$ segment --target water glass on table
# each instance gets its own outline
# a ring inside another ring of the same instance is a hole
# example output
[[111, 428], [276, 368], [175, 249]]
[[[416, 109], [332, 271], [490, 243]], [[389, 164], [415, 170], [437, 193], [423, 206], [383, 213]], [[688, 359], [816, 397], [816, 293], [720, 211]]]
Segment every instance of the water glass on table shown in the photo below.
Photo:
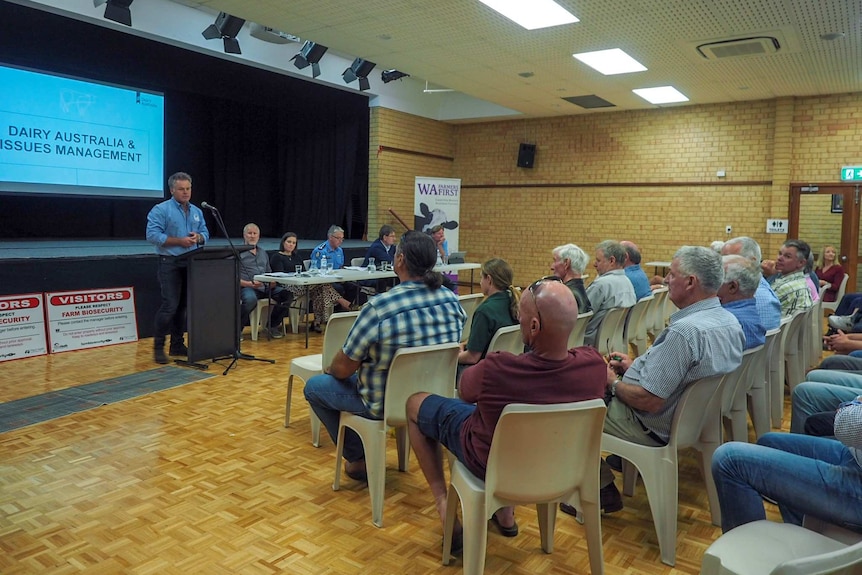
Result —
[[374, 272], [376, 271], [375, 262], [375, 258], [371, 257], [368, 258], [368, 262], [367, 271], [370, 272]]

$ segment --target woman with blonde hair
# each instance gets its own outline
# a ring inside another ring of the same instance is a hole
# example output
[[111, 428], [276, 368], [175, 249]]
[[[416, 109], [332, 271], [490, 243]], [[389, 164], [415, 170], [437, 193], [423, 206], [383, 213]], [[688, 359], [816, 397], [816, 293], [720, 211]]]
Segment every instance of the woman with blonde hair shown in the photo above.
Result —
[[482, 264], [480, 285], [485, 298], [475, 311], [472, 320], [469, 340], [464, 344], [458, 358], [459, 372], [467, 366], [477, 363], [485, 356], [491, 340], [499, 328], [516, 324], [518, 320], [519, 292], [512, 286], [514, 274], [512, 268], [504, 259], [492, 258]]
[[828, 286], [823, 295], [823, 302], [832, 302], [836, 301], [838, 291], [845, 274], [843, 267], [837, 261], [837, 249], [833, 246], [825, 246], [821, 252], [815, 272], [819, 280], [819, 287]]

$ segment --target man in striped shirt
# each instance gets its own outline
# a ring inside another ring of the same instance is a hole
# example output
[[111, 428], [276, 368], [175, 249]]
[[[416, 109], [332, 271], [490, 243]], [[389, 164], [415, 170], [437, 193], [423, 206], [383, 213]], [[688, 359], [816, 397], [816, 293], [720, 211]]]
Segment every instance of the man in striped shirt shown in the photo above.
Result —
[[[669, 326], [661, 332], [647, 352], [634, 360], [620, 352], [612, 352], [608, 372], [608, 389], [611, 395], [604, 427], [605, 432], [639, 444], [656, 446], [665, 445], [669, 440], [671, 424], [678, 401], [689, 383], [702, 378], [731, 372], [740, 365], [745, 341], [742, 329], [736, 318], [722, 307], [716, 295], [724, 277], [721, 255], [706, 247], [683, 246], [675, 254], [666, 280], [671, 301], [680, 309], [670, 317]], [[622, 509], [622, 501], [613, 482], [614, 476], [609, 465], [603, 461], [601, 472], [602, 508], [607, 513]]]

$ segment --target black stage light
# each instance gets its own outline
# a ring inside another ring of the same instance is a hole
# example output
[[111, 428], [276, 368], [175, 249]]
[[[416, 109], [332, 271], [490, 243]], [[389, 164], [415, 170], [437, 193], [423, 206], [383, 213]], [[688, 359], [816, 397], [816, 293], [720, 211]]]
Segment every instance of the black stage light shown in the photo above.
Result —
[[381, 78], [384, 83], [388, 83], [405, 77], [409, 77], [409, 74], [392, 69], [393, 70], [386, 70], [381, 72]]
[[303, 45], [299, 53], [292, 57], [294, 64], [297, 69], [303, 69], [311, 65], [313, 78], [317, 78], [320, 74], [319, 61], [328, 49], [328, 47], [307, 40]]
[[358, 79], [359, 83], [360, 91], [368, 90], [370, 86], [367, 76], [377, 64], [360, 58], [356, 58], [350, 67], [344, 71], [342, 76], [345, 83], [350, 83]]
[[241, 54], [240, 46], [236, 37], [246, 20], [232, 16], [224, 12], [220, 12], [215, 21], [215, 23], [207, 27], [202, 33], [203, 37], [208, 40], [213, 39], [222, 38], [224, 43], [224, 53]]
[[104, 18], [124, 25], [131, 26], [131, 19], [130, 6], [134, 0], [94, 0], [94, 6], [97, 7], [106, 3]]

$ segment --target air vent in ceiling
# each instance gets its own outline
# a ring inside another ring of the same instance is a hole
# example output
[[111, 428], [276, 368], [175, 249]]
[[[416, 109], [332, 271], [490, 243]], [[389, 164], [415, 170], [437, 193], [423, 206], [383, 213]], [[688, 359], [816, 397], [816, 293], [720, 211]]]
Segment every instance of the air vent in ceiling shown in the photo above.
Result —
[[616, 105], [596, 95], [585, 95], [583, 96], [564, 97], [562, 99], [581, 107], [587, 109], [611, 107], [615, 107]]
[[777, 38], [770, 36], [758, 36], [756, 37], [742, 38], [729, 40], [712, 42], [703, 44], [697, 46], [697, 51], [705, 58], [711, 60], [717, 60], [727, 58], [763, 55], [775, 54], [781, 49], [781, 45]]

